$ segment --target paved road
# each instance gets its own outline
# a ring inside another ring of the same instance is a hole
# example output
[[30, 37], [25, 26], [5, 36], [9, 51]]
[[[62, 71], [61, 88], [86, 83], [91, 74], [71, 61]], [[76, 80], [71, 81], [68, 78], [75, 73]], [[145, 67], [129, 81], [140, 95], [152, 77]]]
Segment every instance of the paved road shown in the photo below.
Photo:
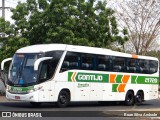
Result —
[[0, 96], [0, 111], [14, 111], [31, 111], [29, 110], [37, 111], [41, 110], [42, 111], [76, 111], [152, 111], [160, 111], [160, 99], [153, 100], [147, 101], [145, 101], [142, 105], [138, 106], [124, 106], [126, 105], [119, 103], [121, 104], [110, 102], [108, 102], [104, 105], [98, 104], [98, 102], [79, 102], [81, 103], [76, 102], [72, 103], [66, 108], [57, 108], [55, 104], [51, 104], [45, 103], [43, 104], [39, 107], [34, 107], [30, 105], [31, 104], [27, 102], [11, 101], [6, 100], [6, 98], [2, 96]]
[[[77, 116], [86, 116], [89, 114], [90, 117], [101, 116], [101, 117], [110, 116], [117, 116], [123, 114], [128, 111], [132, 112], [144, 111], [148, 112], [149, 111], [151, 112], [156, 111], [160, 111], [160, 99], [148, 101], [144, 102], [141, 106], [126, 106], [120, 103], [120, 104], [113, 103], [111, 102], [107, 102], [107, 104], [103, 105], [101, 105], [96, 102], [83, 102], [79, 103], [75, 102], [76, 103], [71, 103], [71, 105], [66, 108], [57, 108], [55, 104], [47, 104], [45, 103], [43, 104], [39, 107], [34, 107], [29, 104], [31, 103], [25, 102], [24, 102], [7, 101], [5, 98], [5, 97], [0, 96], [0, 111], [22, 111], [20, 112], [27, 111], [48, 111], [46, 112], [52, 114], [51, 116], [54, 114], [59, 117], [62, 113], [65, 117], [68, 115], [70, 115], [67, 117], [76, 116], [77, 113]], [[113, 119], [115, 120], [119, 119], [117, 118]], [[58, 112], [58, 113], [55, 112], [59, 111]], [[129, 119], [128, 116], [127, 119]], [[79, 112], [74, 112], [77, 111]], [[90, 112], [93, 111], [95, 112]], [[48, 118], [47, 120], [49, 120]], [[160, 115], [160, 112], [159, 113]]]

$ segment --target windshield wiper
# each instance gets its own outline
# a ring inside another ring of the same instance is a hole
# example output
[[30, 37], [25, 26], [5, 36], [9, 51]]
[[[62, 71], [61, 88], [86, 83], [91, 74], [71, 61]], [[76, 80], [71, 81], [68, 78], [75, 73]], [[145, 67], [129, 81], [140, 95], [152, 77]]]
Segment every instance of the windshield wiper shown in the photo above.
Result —
[[16, 72], [16, 79], [15, 79], [11, 82], [14, 84], [20, 79], [21, 75], [21, 66], [19, 66], [17, 71]]

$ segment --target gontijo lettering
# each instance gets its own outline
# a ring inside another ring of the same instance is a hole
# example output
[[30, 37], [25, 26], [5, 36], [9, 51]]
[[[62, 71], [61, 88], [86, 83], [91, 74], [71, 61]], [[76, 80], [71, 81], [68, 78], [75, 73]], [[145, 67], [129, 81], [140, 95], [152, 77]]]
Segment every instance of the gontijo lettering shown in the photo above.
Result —
[[68, 72], [68, 81], [73, 82], [103, 82], [108, 83], [109, 79], [109, 75], [108, 74], [104, 74], [90, 73], [75, 72]]
[[102, 81], [103, 80], [103, 76], [101, 75], [89, 75], [79, 74], [78, 77], [79, 80], [89, 80]]

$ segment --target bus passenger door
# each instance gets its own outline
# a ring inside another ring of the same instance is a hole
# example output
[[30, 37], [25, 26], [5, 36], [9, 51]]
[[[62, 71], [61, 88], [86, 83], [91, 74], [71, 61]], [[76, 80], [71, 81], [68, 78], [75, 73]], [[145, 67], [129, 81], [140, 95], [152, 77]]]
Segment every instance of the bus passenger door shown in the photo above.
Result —
[[93, 101], [102, 100], [103, 98], [103, 90], [102, 92], [103, 88], [103, 83], [90, 83], [91, 88], [90, 89], [90, 100]]
[[56, 68], [53, 68], [54, 64], [54, 61], [52, 60], [46, 60], [45, 62], [44, 60], [41, 66], [39, 78], [39, 81], [42, 83], [40, 84], [42, 87], [39, 93], [39, 101], [45, 102], [46, 100], [46, 102], [51, 101], [52, 98], [50, 97], [53, 97], [53, 93], [54, 85], [52, 85], [54, 81], [51, 80], [54, 73], [54, 69]]
[[48, 82], [45, 82], [39, 85], [41, 86], [38, 86], [42, 88], [39, 90], [39, 96], [38, 99], [39, 97], [39, 102], [49, 102], [50, 101], [51, 91], [51, 86], [50, 81], [46, 81]]

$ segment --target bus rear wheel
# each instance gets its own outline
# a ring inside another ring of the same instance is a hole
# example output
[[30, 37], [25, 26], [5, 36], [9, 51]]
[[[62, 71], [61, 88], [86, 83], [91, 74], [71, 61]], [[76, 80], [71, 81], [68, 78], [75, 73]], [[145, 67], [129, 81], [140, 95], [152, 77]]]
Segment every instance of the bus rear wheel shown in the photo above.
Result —
[[68, 92], [66, 91], [61, 91], [59, 94], [57, 104], [58, 107], [62, 108], [68, 106], [68, 105], [70, 102], [70, 96]]
[[128, 91], [125, 98], [125, 104], [128, 106], [130, 106], [134, 104], [134, 97], [135, 99], [134, 94], [132, 91]]
[[143, 101], [144, 96], [143, 93], [144, 92], [138, 91], [135, 97], [136, 106], [137, 105], [141, 105]]

